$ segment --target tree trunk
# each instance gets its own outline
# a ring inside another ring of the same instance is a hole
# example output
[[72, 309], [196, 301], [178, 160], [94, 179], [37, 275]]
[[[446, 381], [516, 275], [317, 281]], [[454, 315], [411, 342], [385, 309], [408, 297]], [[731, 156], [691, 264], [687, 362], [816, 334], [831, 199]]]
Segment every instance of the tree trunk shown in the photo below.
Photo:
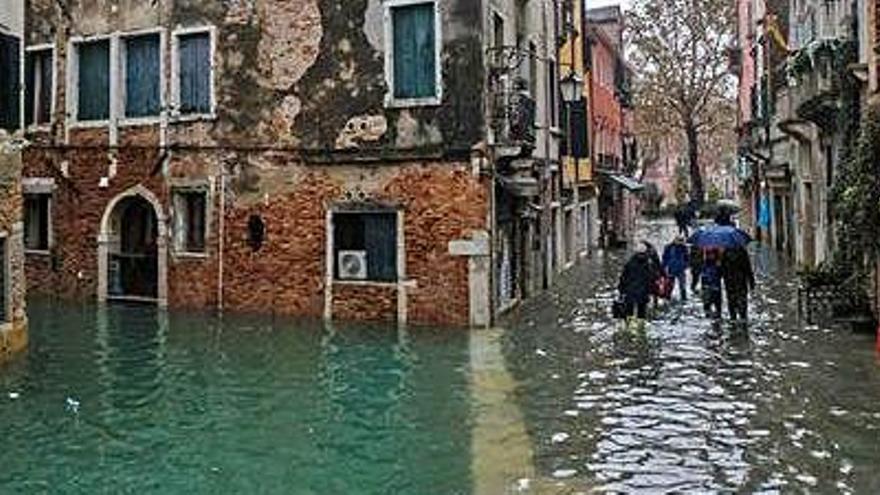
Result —
[[704, 188], [702, 173], [699, 162], [699, 153], [698, 132], [694, 124], [688, 123], [685, 130], [687, 139], [688, 155], [691, 184], [691, 200], [696, 202], [698, 205], [702, 205], [705, 199]]

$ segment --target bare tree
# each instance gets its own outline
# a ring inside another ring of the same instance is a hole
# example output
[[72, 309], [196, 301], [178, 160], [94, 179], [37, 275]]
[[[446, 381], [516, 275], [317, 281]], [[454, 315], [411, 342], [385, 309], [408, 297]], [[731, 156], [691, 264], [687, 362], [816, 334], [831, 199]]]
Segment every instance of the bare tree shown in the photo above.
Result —
[[692, 198], [700, 202], [704, 201], [705, 191], [700, 161], [701, 144], [706, 142], [702, 135], [733, 131], [735, 124], [732, 77], [728, 71], [728, 46], [734, 39], [735, 21], [734, 2], [727, 0], [639, 0], [629, 12], [627, 37], [632, 48], [631, 60], [637, 74], [636, 105], [641, 116], [642, 131], [660, 133], [681, 132], [686, 142]]

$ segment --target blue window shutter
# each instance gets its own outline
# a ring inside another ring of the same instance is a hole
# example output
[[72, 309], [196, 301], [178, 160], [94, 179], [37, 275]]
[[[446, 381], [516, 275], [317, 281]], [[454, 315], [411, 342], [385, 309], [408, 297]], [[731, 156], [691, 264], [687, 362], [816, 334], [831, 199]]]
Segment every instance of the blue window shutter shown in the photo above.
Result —
[[20, 54], [20, 45], [17, 37], [0, 34], [0, 128], [11, 130], [19, 128], [19, 122]]
[[436, 76], [437, 64], [435, 46], [435, 22], [434, 3], [428, 3], [392, 8], [392, 18], [394, 61], [394, 97], [399, 98], [420, 98], [436, 96]]
[[178, 40], [179, 64], [180, 113], [211, 113], [211, 70], [210, 37], [207, 32], [180, 36]]
[[110, 91], [109, 68], [109, 41], [100, 41], [79, 44], [79, 80], [78, 113], [77, 119], [82, 121], [95, 120], [104, 120], [109, 118], [109, 95]]
[[160, 39], [159, 34], [129, 38], [126, 42], [126, 65], [125, 86], [126, 92], [125, 113], [126, 117], [139, 117], [154, 116], [160, 114], [160, 77], [161, 73], [160, 60]]
[[368, 276], [370, 280], [387, 281], [396, 281], [398, 276], [397, 271], [397, 215], [394, 213], [364, 214], [365, 247], [367, 254], [367, 262]]

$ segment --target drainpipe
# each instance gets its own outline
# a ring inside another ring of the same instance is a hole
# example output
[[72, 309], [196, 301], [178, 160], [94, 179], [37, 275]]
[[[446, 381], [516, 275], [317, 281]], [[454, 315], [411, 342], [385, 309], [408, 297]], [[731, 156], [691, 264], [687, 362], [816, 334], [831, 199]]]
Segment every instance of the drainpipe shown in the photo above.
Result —
[[225, 163], [221, 163], [219, 197], [220, 206], [218, 236], [218, 263], [217, 304], [218, 312], [222, 313], [224, 309], [224, 265], [225, 243], [225, 225], [226, 203], [225, 199], [226, 181], [226, 172]]

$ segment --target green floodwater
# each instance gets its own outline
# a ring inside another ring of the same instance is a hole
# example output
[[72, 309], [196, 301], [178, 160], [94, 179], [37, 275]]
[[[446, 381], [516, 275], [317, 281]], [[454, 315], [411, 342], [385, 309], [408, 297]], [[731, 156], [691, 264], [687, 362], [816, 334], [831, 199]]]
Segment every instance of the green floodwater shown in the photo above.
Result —
[[[387, 494], [392, 495], [640, 493], [879, 494], [880, 486], [880, 363], [872, 336], [798, 321], [795, 275], [786, 262], [759, 245], [751, 252], [759, 280], [748, 327], [708, 321], [697, 299], [664, 305], [639, 335], [607, 315], [625, 253], [597, 253], [558, 279], [555, 287], [520, 306], [504, 321], [505, 330], [399, 329], [388, 325], [325, 325], [321, 322], [251, 317], [169, 313], [138, 306], [95, 307], [31, 301], [31, 349], [0, 370], [0, 494]], [[660, 244], [670, 238], [672, 225], [656, 222], [643, 226], [640, 236]]]
[[0, 372], [0, 493], [168, 494], [275, 493], [316, 494], [441, 494], [472, 493], [468, 333], [461, 331], [413, 330], [403, 334], [393, 327], [350, 326], [326, 328], [320, 323], [252, 318], [215, 318], [202, 315], [167, 314], [150, 308], [126, 306], [99, 308], [31, 302], [31, 350]]

